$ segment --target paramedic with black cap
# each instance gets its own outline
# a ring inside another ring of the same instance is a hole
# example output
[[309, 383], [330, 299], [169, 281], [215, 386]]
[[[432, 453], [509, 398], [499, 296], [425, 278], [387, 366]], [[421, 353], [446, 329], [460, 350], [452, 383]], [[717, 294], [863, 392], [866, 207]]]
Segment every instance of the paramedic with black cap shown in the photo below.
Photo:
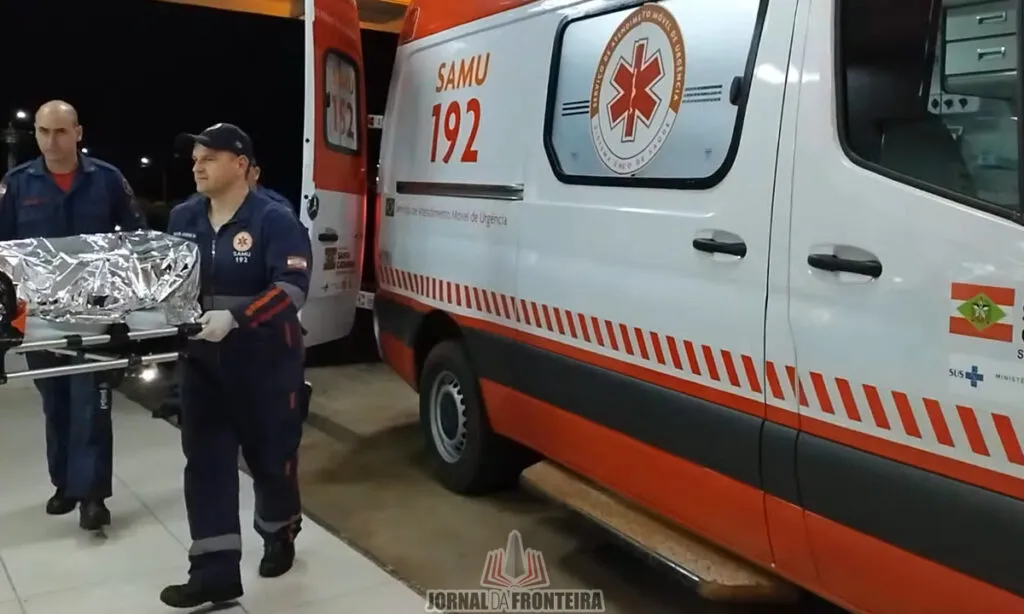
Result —
[[305, 229], [292, 211], [249, 188], [247, 176], [254, 149], [248, 136], [234, 125], [220, 123], [196, 135], [182, 135], [178, 138], [193, 145], [193, 175], [201, 198], [190, 199], [171, 211], [168, 233], [198, 242], [201, 254], [202, 331], [188, 343], [182, 362], [182, 402], [180, 424], [185, 461], [184, 490], [192, 541], [188, 583], [166, 587], [159, 596], [167, 606], [187, 608], [236, 600], [243, 592], [240, 576], [241, 545], [238, 457], [239, 446], [253, 477], [256, 502], [255, 527], [265, 543], [260, 576], [276, 577], [290, 570], [295, 557], [294, 542], [302, 518], [295, 465], [302, 427], [303, 341], [297, 313], [308, 296], [310, 249]]

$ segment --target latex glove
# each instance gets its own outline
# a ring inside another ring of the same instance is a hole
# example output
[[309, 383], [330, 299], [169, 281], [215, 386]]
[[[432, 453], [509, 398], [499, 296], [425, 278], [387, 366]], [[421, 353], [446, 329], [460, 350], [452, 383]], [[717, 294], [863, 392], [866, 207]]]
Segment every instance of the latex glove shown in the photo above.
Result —
[[195, 339], [205, 340], [211, 342], [219, 342], [226, 337], [230, 331], [239, 326], [230, 311], [224, 310], [207, 311], [199, 318], [198, 323], [202, 324], [203, 328], [196, 336]]

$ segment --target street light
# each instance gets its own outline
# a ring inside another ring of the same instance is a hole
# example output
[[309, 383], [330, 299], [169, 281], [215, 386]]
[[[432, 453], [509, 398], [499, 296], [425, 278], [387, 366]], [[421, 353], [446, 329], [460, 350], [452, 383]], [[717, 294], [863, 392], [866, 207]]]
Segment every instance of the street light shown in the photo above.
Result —
[[[165, 203], [167, 199], [167, 174], [166, 161], [162, 158], [156, 161], [149, 157], [144, 156], [139, 158], [140, 167], [144, 169], [153, 169], [160, 173], [162, 188], [162, 196]], [[155, 163], [159, 161], [159, 165]]]
[[28, 112], [23, 110], [16, 110], [15, 115], [16, 119], [20, 120], [24, 120], [28, 119]]
[[82, 148], [81, 149], [81, 153], [87, 155], [89, 154], [89, 149], [85, 147], [84, 147]]

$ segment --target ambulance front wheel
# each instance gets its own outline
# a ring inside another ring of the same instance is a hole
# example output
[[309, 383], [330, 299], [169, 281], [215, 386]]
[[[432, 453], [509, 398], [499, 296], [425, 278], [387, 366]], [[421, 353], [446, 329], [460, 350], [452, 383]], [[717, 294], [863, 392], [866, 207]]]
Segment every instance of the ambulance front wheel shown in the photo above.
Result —
[[429, 453], [440, 482], [448, 489], [459, 494], [482, 494], [513, 485], [524, 467], [525, 452], [515, 443], [493, 432], [486, 414], [478, 381], [471, 367], [463, 346], [458, 341], [444, 341], [433, 347], [426, 360], [420, 378], [420, 422]]

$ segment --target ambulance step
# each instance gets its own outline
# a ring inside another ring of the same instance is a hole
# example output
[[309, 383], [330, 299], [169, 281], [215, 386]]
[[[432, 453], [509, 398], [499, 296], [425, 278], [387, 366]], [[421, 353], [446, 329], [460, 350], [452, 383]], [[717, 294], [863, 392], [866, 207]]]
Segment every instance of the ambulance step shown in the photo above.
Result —
[[672, 569], [681, 573], [694, 584], [699, 595], [711, 601], [745, 603], [792, 603], [799, 600], [801, 592], [799, 588], [716, 547], [676, 526], [657, 518], [619, 497], [594, 485], [584, 478], [550, 462], [544, 461], [527, 468], [520, 477], [524, 487], [562, 504], [581, 514]]

